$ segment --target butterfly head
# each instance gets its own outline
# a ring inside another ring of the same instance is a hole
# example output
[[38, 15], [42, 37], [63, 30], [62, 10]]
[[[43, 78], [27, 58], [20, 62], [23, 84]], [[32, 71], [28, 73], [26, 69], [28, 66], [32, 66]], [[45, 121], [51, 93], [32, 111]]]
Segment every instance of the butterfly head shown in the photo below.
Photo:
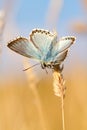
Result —
[[48, 67], [48, 68], [52, 68], [52, 64], [51, 63], [41, 62], [41, 66], [43, 70], [44, 69]]
[[62, 72], [62, 71], [64, 67], [64, 65], [58, 64], [56, 64], [52, 62], [48, 63], [42, 62], [41, 65], [42, 69], [51, 68], [49, 69], [58, 70], [56, 71]]

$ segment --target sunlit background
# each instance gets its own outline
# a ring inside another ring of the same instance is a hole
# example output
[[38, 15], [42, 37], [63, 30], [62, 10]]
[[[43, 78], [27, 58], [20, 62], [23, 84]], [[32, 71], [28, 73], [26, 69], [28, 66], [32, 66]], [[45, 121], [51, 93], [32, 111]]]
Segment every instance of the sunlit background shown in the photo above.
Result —
[[65, 120], [65, 124], [66, 130], [87, 130], [87, 0], [28, 0], [0, 0], [0, 130], [62, 130], [61, 109], [61, 102], [60, 98], [55, 96], [53, 90], [53, 81], [51, 69], [48, 73], [41, 69], [40, 65], [33, 68], [25, 72], [21, 70], [30, 66], [31, 66], [37, 62], [17, 54], [9, 49], [7, 46], [8, 41], [18, 36], [29, 37], [29, 34], [33, 28], [41, 28], [46, 29], [52, 31], [57, 31], [59, 38], [63, 36], [70, 36], [72, 35], [76, 37], [76, 42], [70, 49], [68, 56], [64, 62], [64, 66], [63, 75], [66, 82], [66, 95], [64, 101]]

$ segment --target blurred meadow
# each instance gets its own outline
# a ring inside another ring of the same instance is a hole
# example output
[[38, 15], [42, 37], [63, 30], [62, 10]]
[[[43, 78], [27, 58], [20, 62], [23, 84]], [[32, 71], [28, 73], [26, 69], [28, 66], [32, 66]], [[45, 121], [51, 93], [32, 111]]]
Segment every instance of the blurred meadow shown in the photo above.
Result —
[[64, 68], [63, 72], [64, 78], [66, 82], [66, 93], [64, 101], [65, 121], [65, 126], [66, 130], [87, 130], [87, 0], [36, 0], [38, 1], [32, 0], [0, 0], [0, 130], [62, 130], [61, 111], [61, 102], [60, 98], [55, 96], [53, 90], [53, 79], [51, 70], [49, 70], [48, 75], [39, 65], [27, 71], [23, 71], [23, 69], [33, 65], [38, 62], [34, 60], [21, 56], [10, 50], [7, 46], [8, 41], [18, 36], [29, 37], [29, 34], [33, 28], [41, 28], [46, 29], [51, 31], [55, 30], [58, 34], [58, 38], [65, 36], [71, 36], [71, 35], [76, 37], [76, 43], [71, 47], [67, 57], [64, 62]]

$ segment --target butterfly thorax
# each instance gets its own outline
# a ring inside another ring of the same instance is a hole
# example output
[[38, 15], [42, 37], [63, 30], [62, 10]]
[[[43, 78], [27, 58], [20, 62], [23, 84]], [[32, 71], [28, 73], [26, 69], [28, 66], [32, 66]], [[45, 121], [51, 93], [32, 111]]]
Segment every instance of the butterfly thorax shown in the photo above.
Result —
[[46, 69], [47, 68], [55, 70], [61, 72], [63, 70], [64, 66], [62, 65], [61, 67], [61, 64], [56, 64], [52, 62], [49, 63], [41, 62], [41, 65], [42, 69]]

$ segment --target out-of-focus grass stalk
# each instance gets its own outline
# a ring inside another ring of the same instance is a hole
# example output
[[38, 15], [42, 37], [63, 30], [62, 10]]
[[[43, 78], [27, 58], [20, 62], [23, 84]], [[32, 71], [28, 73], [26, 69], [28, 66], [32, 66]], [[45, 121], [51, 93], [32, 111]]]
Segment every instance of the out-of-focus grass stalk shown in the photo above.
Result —
[[5, 16], [4, 11], [0, 10], [0, 41], [2, 38], [4, 27], [5, 23], [4, 25], [4, 18]]
[[86, 16], [87, 14], [87, 0], [81, 0], [83, 8], [84, 12], [85, 10]]
[[56, 27], [57, 27], [60, 14], [63, 4], [63, 0], [50, 0], [49, 7], [48, 5], [48, 10], [46, 14], [46, 19], [45, 23], [46, 21], [46, 26], [51, 29], [56, 29]]
[[4, 31], [7, 21], [8, 17], [10, 13], [11, 12], [13, 12], [11, 10], [14, 4], [13, 3], [14, 0], [5, 0], [4, 3], [4, 5], [0, 11], [0, 41], [2, 44], [0, 44], [0, 51], [1, 51], [3, 47], [3, 35]]
[[[4, 23], [4, 13], [1, 9], [0, 11], [0, 42], [2, 42], [2, 38], [3, 40], [2, 36], [3, 37]], [[2, 45], [0, 43], [0, 53], [2, 50]]]
[[65, 126], [64, 115], [64, 103], [65, 89], [66, 89], [64, 83], [65, 85], [65, 82], [63, 78], [63, 75], [59, 72], [55, 70], [54, 69], [53, 76], [53, 85], [54, 89], [53, 87], [54, 93], [55, 95], [61, 98], [61, 102], [62, 106], [61, 104], [62, 108], [62, 124], [63, 130], [65, 130]]
[[[42, 108], [40, 99], [37, 89], [38, 78], [37, 78], [32, 69], [31, 67], [29, 70], [23, 72], [27, 73], [26, 74], [26, 75], [28, 82], [29, 87], [32, 91], [32, 92], [34, 95], [36, 101], [36, 105], [39, 116], [39, 121], [40, 119], [39, 123], [40, 122], [42, 128], [40, 129], [43, 130], [47, 130], [47, 129], [44, 119]], [[24, 60], [24, 67], [27, 66], [29, 67], [28, 61]]]
[[4, 39], [3, 38], [3, 34], [5, 26], [8, 20], [7, 20], [9, 16], [9, 14], [13, 11], [10, 9], [13, 9], [13, 7], [15, 4], [14, 5], [15, 0], [5, 0], [4, 3], [5, 3], [1, 10], [0, 11], [0, 40]]

